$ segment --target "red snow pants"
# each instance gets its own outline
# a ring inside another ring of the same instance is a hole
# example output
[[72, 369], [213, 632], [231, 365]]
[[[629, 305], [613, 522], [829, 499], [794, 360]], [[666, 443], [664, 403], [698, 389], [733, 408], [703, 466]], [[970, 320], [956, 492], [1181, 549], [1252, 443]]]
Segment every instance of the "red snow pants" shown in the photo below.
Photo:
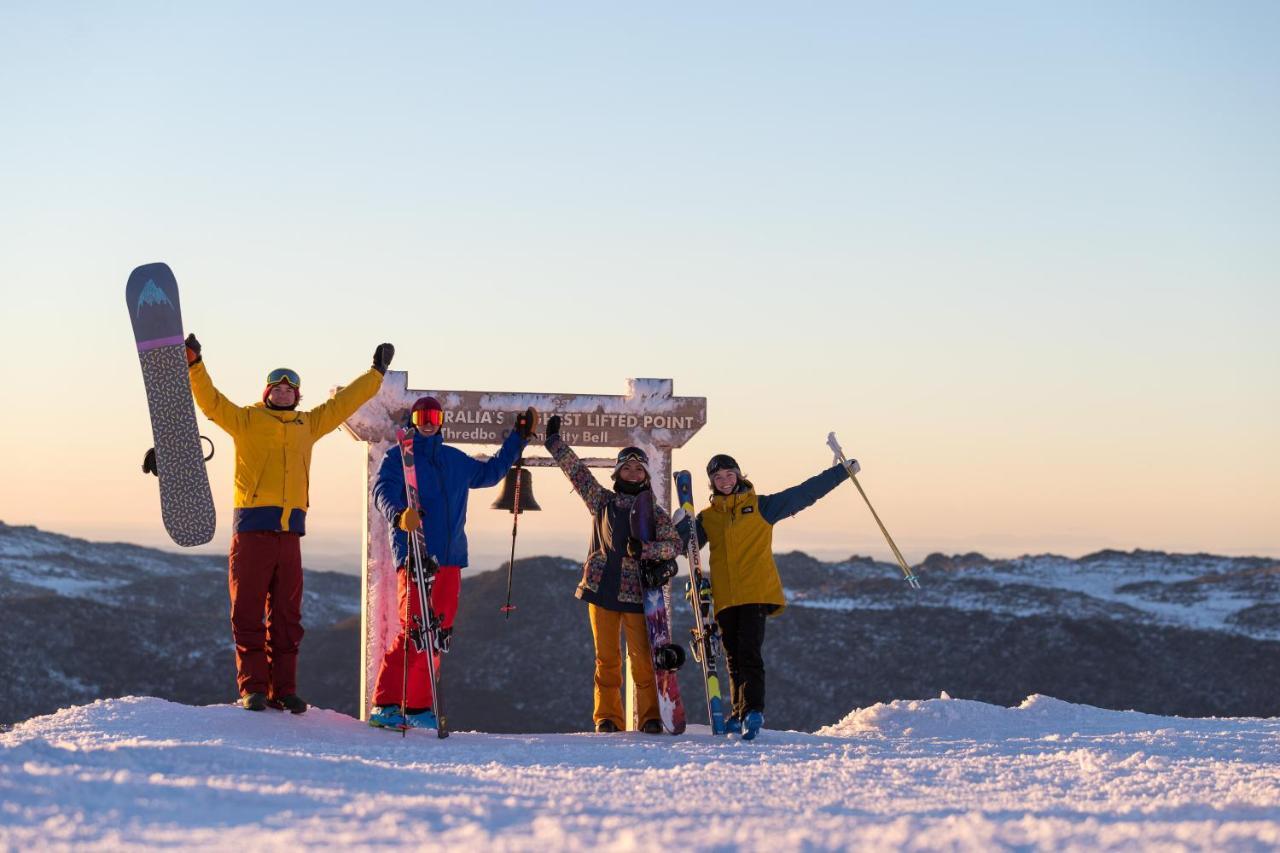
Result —
[[[384, 654], [377, 677], [373, 698], [374, 706], [400, 705], [405, 684], [406, 633], [403, 629], [392, 645]], [[438, 570], [431, 593], [431, 608], [441, 619], [443, 628], [452, 628], [459, 606], [460, 582], [460, 566], [442, 566]], [[410, 642], [408, 646], [407, 694], [404, 698], [404, 707], [418, 711], [433, 708], [433, 702], [425, 652], [418, 651]], [[411, 618], [421, 615], [418, 594], [409, 581], [409, 574], [402, 565], [397, 572], [398, 612], [402, 629], [408, 625]], [[440, 668], [440, 654], [434, 653], [433, 659], [438, 679]]]
[[240, 694], [264, 693], [273, 699], [297, 693], [296, 677], [298, 652], [304, 631], [301, 621], [303, 578], [299, 533], [254, 531], [234, 533], [231, 543], [229, 561], [230, 616], [236, 651], [237, 683]]

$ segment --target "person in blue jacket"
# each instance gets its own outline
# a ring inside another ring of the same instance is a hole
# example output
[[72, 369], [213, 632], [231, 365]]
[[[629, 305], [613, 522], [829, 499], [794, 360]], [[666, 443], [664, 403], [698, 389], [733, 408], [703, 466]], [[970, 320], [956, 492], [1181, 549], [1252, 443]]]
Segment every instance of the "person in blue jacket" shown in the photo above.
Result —
[[729, 733], [740, 733], [744, 740], [753, 740], [764, 723], [765, 675], [762, 653], [766, 620], [781, 613], [785, 607], [785, 595], [772, 550], [773, 525], [805, 509], [849, 478], [842, 464], [835, 465], [793, 487], [771, 495], [757, 495], [753, 484], [743, 476], [736, 460], [725, 454], [713, 455], [706, 468], [712, 491], [710, 505], [691, 520], [680, 510], [675, 514], [676, 530], [687, 543], [695, 521], [698, 545], [710, 544], [710, 570], [713, 601], [729, 672], [732, 715], [726, 722]]
[[[440, 567], [432, 589], [430, 604], [435, 614], [441, 618], [440, 646], [447, 650], [459, 601], [461, 569], [469, 564], [465, 526], [469, 490], [496, 485], [521, 455], [536, 423], [536, 411], [531, 408], [521, 414], [496, 455], [482, 462], [442, 442], [443, 409], [435, 397], [418, 398], [410, 412], [421, 514], [408, 506], [400, 447], [394, 444], [385, 454], [372, 490], [376, 508], [389, 521], [393, 553], [397, 569], [397, 590], [402, 632], [382, 660], [373, 696], [374, 709], [369, 721], [374, 727], [436, 727], [425, 655], [408, 643], [406, 652], [407, 626], [420, 612], [418, 598], [412, 591], [406, 566], [409, 556], [408, 532], [423, 528], [427, 552], [436, 558]], [[404, 654], [408, 653], [407, 693]]]

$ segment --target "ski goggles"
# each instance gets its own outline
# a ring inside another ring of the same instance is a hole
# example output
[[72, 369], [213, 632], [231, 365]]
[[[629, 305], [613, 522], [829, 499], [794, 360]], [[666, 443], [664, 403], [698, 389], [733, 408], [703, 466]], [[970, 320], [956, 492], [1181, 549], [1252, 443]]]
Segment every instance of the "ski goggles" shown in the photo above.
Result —
[[627, 463], [633, 461], [638, 462], [647, 467], [649, 463], [649, 459], [646, 453], [638, 447], [627, 447], [618, 453], [615, 469]]
[[297, 372], [287, 368], [279, 368], [271, 371], [268, 375], [267, 380], [267, 386], [273, 386], [281, 383], [285, 383], [296, 389], [300, 388], [300, 378]]
[[429, 425], [440, 426], [443, 421], [443, 411], [439, 409], [433, 409], [425, 408], [412, 411], [411, 416], [411, 423], [415, 426], [424, 426]]

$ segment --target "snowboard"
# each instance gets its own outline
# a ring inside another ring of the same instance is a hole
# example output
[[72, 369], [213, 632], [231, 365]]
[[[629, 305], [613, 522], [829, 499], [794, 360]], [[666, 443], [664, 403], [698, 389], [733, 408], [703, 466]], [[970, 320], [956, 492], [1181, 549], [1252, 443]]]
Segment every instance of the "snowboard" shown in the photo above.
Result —
[[142, 371], [152, 429], [159, 486], [162, 519], [167, 532], [176, 544], [187, 547], [205, 544], [213, 538], [216, 526], [216, 513], [208, 479], [189, 378], [177, 282], [168, 266], [162, 262], [140, 266], [130, 274], [126, 287], [126, 298]]
[[[643, 584], [643, 606], [648, 637], [652, 654], [661, 721], [664, 729], [671, 734], [682, 734], [686, 725], [685, 712], [679, 690], [677, 671], [684, 661], [684, 648], [673, 642], [670, 628], [668, 598], [669, 582], [658, 585]], [[654, 511], [654, 496], [652, 490], [645, 490], [638, 495], [632, 507], [630, 518], [632, 536], [644, 543], [656, 539], [656, 523]], [[641, 573], [644, 578], [646, 565], [642, 562]]]
[[687, 515], [690, 525], [690, 537], [686, 554], [690, 577], [687, 593], [693, 610], [694, 621], [691, 649], [694, 658], [700, 665], [706, 693], [708, 720], [714, 734], [725, 734], [725, 703], [721, 693], [718, 662], [721, 655], [721, 642], [719, 629], [714, 613], [710, 580], [703, 572], [697, 535], [697, 516], [693, 502], [692, 479], [689, 471], [678, 471], [673, 474], [678, 503]]
[[[447, 738], [450, 733], [440, 697], [437, 667], [440, 648], [440, 620], [431, 609], [431, 593], [438, 565], [434, 557], [428, 553], [424, 532], [420, 529], [409, 533], [410, 555], [406, 571], [412, 572], [410, 579], [414, 593], [418, 596], [421, 616], [414, 616], [405, 650], [406, 660], [410, 643], [425, 655], [432, 700], [432, 707], [437, 719], [436, 733], [438, 738]], [[396, 435], [401, 454], [407, 504], [421, 516], [422, 508], [416, 473], [414, 446], [415, 428], [398, 428]]]

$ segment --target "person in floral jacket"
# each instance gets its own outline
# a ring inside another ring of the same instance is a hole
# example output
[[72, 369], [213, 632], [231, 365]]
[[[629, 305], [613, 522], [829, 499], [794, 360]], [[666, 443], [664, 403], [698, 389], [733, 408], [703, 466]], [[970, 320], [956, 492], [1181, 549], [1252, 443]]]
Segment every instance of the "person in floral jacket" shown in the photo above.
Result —
[[612, 475], [614, 490], [604, 488], [559, 435], [560, 417], [555, 415], [548, 421], [545, 445], [584, 502], [593, 519], [590, 549], [575, 596], [587, 603], [595, 650], [593, 721], [597, 732], [615, 732], [625, 728], [621, 695], [622, 679], [621, 641], [624, 633], [636, 689], [638, 714], [643, 732], [654, 734], [662, 733], [653, 663], [642, 604], [641, 561], [671, 561], [681, 552], [681, 540], [664, 508], [655, 505], [656, 538], [643, 544], [631, 536], [630, 513], [638, 495], [651, 488], [647, 454], [633, 446], [620, 451]]

